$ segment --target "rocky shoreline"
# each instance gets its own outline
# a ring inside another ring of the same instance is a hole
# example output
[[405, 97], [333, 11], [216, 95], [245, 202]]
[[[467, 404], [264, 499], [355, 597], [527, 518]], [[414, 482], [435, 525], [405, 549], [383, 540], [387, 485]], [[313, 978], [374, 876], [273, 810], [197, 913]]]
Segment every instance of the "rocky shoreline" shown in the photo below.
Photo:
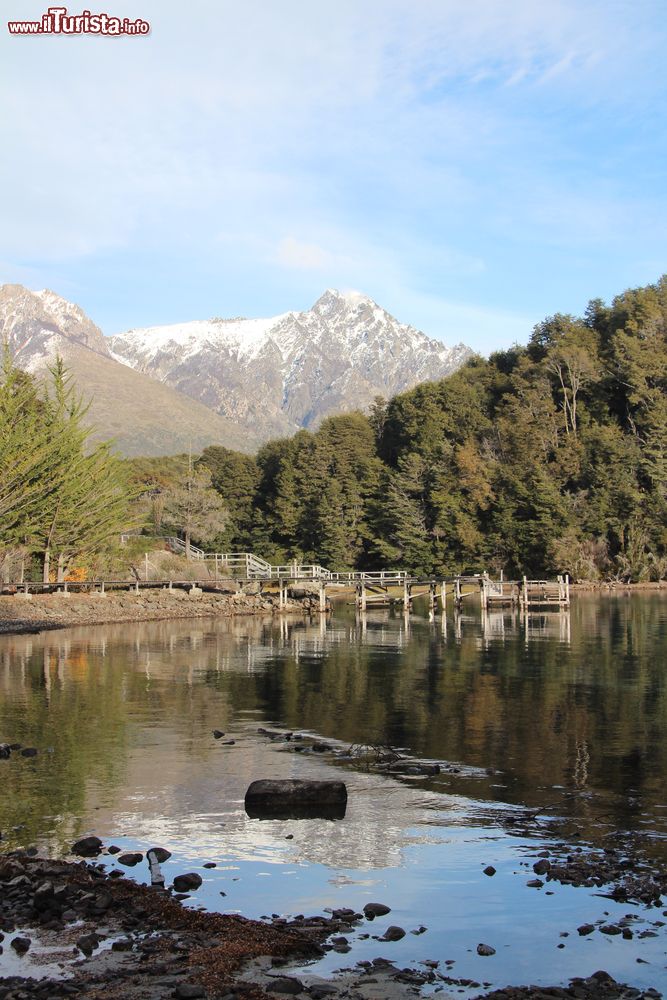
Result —
[[[299, 916], [290, 921], [275, 915], [268, 921], [250, 920], [240, 916], [207, 912], [182, 905], [188, 895], [177, 888], [198, 888], [195, 873], [180, 875], [168, 889], [158, 880], [151, 886], [136, 884], [117, 869], [109, 873], [96, 860], [104, 849], [97, 838], [89, 836], [72, 847], [91, 860], [46, 860], [22, 850], [0, 857], [0, 951], [13, 957], [14, 974], [0, 978], [0, 1000], [49, 1000], [53, 998], [82, 996], [90, 1000], [156, 1000], [171, 997], [181, 1000], [266, 1000], [291, 996], [321, 1000], [399, 1000], [421, 994], [423, 986], [450, 997], [444, 990], [465, 987], [467, 991], [483, 985], [456, 979], [439, 971], [439, 961], [423, 962], [423, 969], [400, 968], [384, 957], [358, 963], [332, 979], [290, 973], [289, 962], [315, 959], [327, 950], [349, 951], [345, 934], [361, 923], [389, 910], [381, 904], [369, 904], [361, 914], [349, 909], [336, 909], [331, 915]], [[531, 997], [560, 1000], [654, 1000], [661, 996], [656, 989], [639, 990], [620, 984], [602, 970], [585, 979], [575, 979], [566, 987], [513, 987], [476, 995], [508, 1000]], [[153, 849], [153, 859], [169, 857], [169, 851]], [[159, 875], [159, 861], [152, 870]]]
[[[222, 617], [276, 613], [279, 609], [278, 595], [249, 592], [253, 585], [233, 594], [196, 590], [163, 589], [81, 594], [57, 594], [35, 595], [26, 600], [22, 595], [0, 596], [0, 634], [28, 633], [76, 626], [191, 618]], [[291, 597], [282, 611], [289, 613], [308, 613], [320, 610], [318, 597], [307, 594], [299, 598]]]

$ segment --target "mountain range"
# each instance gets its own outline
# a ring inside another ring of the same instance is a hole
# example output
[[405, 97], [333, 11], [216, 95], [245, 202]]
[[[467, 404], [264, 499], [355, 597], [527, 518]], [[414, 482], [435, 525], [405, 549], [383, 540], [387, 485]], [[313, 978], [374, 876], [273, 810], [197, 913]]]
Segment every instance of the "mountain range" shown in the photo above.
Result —
[[91, 399], [90, 416], [98, 438], [113, 436], [124, 454], [167, 454], [216, 443], [249, 452], [271, 437], [290, 435], [302, 427], [315, 428], [326, 415], [367, 408], [376, 395], [391, 396], [420, 382], [444, 377], [461, 365], [472, 352], [464, 344], [449, 347], [400, 322], [365, 295], [328, 289], [308, 311], [286, 313], [267, 319], [223, 318], [135, 329], [107, 338], [79, 307], [48, 290], [33, 292], [19, 285], [0, 286], [0, 339], [6, 340], [19, 367], [40, 374], [57, 354], [63, 357], [84, 396]]

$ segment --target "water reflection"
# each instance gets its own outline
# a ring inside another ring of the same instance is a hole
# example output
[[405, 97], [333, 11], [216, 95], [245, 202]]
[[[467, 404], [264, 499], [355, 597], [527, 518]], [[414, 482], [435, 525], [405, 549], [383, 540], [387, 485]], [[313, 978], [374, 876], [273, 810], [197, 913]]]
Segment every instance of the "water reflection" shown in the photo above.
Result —
[[[449, 950], [460, 937], [462, 975], [489, 976], [475, 967], [474, 944], [499, 930], [519, 904], [528, 915], [526, 955], [532, 960], [537, 938], [545, 942], [539, 965], [549, 977], [554, 946], [534, 895], [518, 899], [514, 877], [518, 819], [528, 813], [563, 817], [572, 833], [603, 844], [609, 831], [635, 830], [658, 859], [667, 856], [667, 814], [664, 778], [667, 765], [667, 599], [659, 594], [628, 597], [578, 597], [568, 612], [522, 614], [512, 609], [430, 615], [426, 602], [416, 602], [412, 614], [376, 609], [361, 616], [345, 606], [311, 621], [286, 617], [140, 623], [0, 638], [0, 740], [39, 747], [39, 756], [1, 761], [0, 827], [6, 848], [34, 843], [54, 853], [88, 830], [131, 849], [161, 842], [174, 852], [173, 866], [218, 861], [215, 874], [206, 873], [200, 899], [218, 907], [222, 888], [227, 904], [252, 914], [284, 909], [287, 895], [297, 912], [335, 903], [358, 906], [385, 887], [399, 922], [429, 918]], [[345, 779], [349, 797], [345, 820], [252, 820], [244, 813], [245, 790], [256, 777], [309, 777]], [[435, 776], [388, 775], [365, 769], [345, 751], [357, 743], [387, 744], [446, 766]], [[295, 751], [295, 742], [271, 742], [256, 731], [264, 726], [321, 736], [333, 747], [324, 754]], [[557, 903], [575, 926], [592, 916], [577, 909], [591, 900], [573, 889]], [[517, 955], [517, 927], [496, 967], [515, 981], [530, 978], [508, 962]], [[499, 868], [494, 880], [479, 877], [481, 861]], [[590, 955], [594, 946], [569, 940], [568, 947]], [[409, 934], [404, 945], [406, 961], [416, 941]], [[571, 974], [590, 974], [591, 968], [571, 967]], [[283, 874], [292, 880], [289, 892], [281, 887]], [[442, 957], [429, 947], [422, 957]]]
[[[209, 768], [222, 751], [210, 741], [211, 728], [239, 731], [225, 794], [237, 802], [270, 755], [254, 731], [262, 721], [314, 733], [345, 744], [389, 744], [430, 760], [454, 763], [458, 771], [419, 781], [421, 791], [479, 802], [553, 810], [571, 816], [589, 836], [600, 823], [639, 826], [654, 837], [665, 836], [664, 783], [666, 761], [665, 598], [657, 595], [631, 598], [578, 598], [570, 612], [527, 614], [512, 609], [429, 617], [427, 607], [410, 615], [379, 609], [360, 616], [341, 606], [332, 617], [159, 622], [80, 629], [0, 639], [1, 739], [39, 746], [42, 754], [32, 762], [13, 760], [1, 766], [10, 792], [0, 805], [0, 830], [25, 824], [25, 830], [12, 831], [16, 843], [46, 836], [60, 842], [89, 817], [93, 791], [97, 807], [115, 809], [122, 784], [143, 803], [152, 796], [164, 811], [179, 816], [177, 785], [193, 787], [193, 768]], [[324, 767], [320, 761], [298, 762], [292, 753], [282, 770]], [[415, 792], [406, 776], [383, 779], [383, 785]], [[334, 761], [326, 766], [354, 768]]]

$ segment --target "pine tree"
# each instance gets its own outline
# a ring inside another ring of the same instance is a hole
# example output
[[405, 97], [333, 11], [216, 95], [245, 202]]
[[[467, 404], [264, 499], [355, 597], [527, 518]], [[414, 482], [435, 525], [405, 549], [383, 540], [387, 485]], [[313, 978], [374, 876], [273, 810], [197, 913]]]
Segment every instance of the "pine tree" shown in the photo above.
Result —
[[228, 526], [229, 516], [227, 508], [218, 492], [212, 488], [210, 471], [206, 467], [194, 468], [190, 456], [186, 474], [174, 485], [164, 490], [162, 496], [164, 502], [163, 515], [165, 523], [181, 533], [184, 542], [186, 559], [190, 558], [192, 541], [207, 543], [216, 538]]

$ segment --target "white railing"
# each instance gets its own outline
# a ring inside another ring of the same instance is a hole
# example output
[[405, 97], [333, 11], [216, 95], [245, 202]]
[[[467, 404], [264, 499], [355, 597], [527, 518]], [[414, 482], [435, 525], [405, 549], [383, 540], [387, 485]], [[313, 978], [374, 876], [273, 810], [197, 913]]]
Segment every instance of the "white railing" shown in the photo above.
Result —
[[[164, 536], [168, 546], [174, 552], [178, 554], [186, 552], [186, 543], [181, 539], [175, 536]], [[190, 545], [189, 550], [190, 554], [190, 558], [200, 560], [205, 559], [206, 555], [203, 550], [191, 544]]]
[[[216, 576], [228, 576], [232, 578], [261, 579], [308, 579], [343, 584], [351, 584], [361, 582], [380, 585], [403, 582], [409, 575], [406, 571], [390, 570], [370, 572], [333, 572], [318, 564], [301, 564], [295, 561], [285, 564], [274, 565], [252, 553], [216, 553], [206, 552], [191, 544], [190, 549], [190, 558], [214, 563]], [[185, 553], [185, 544], [183, 540], [174, 536], [165, 536], [164, 539], [171, 550], [180, 554]]]

